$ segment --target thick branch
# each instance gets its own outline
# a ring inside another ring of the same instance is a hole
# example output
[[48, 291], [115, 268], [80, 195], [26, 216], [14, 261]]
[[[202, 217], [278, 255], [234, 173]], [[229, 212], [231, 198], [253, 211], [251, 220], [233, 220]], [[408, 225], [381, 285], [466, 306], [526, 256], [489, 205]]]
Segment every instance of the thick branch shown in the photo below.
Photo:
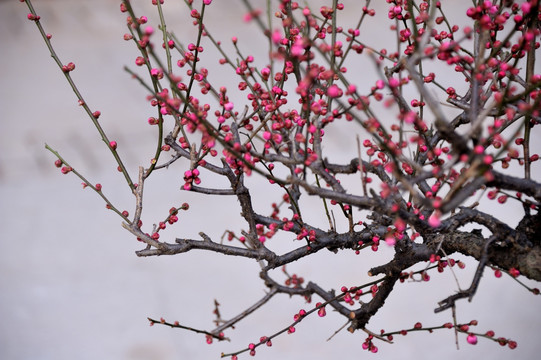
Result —
[[503, 174], [496, 171], [492, 171], [494, 178], [486, 184], [489, 186], [492, 186], [497, 188], [511, 190], [520, 192], [524, 194], [532, 197], [541, 202], [541, 183], [532, 180], [521, 178]]
[[370, 302], [363, 304], [360, 308], [349, 315], [352, 320], [351, 326], [349, 328], [350, 331], [363, 328], [367, 325], [372, 316], [376, 314], [379, 310], [384, 305], [387, 298], [392, 291], [396, 282], [400, 278], [400, 273], [396, 273], [391, 276], [386, 277], [379, 287], [375, 295]]
[[[513, 268], [518, 269], [521, 274], [533, 280], [541, 281], [541, 246], [538, 245], [528, 248], [521, 246], [515, 241], [509, 242], [494, 242], [488, 249], [487, 253], [488, 265], [496, 266], [506, 270]], [[476, 233], [470, 232], [455, 231], [448, 234], [443, 234], [444, 237], [442, 245], [442, 249], [448, 254], [456, 252], [471, 256], [478, 260], [481, 260], [484, 246], [487, 240], [482, 236]]]

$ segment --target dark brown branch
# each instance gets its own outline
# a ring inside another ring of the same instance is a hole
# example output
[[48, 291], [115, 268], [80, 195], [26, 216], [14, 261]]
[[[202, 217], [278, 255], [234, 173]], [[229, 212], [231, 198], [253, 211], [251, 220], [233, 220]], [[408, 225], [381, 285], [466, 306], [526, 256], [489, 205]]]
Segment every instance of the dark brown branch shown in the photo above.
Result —
[[333, 290], [327, 291], [322, 288], [313, 282], [309, 282], [307, 285], [307, 289], [310, 289], [311, 291], [319, 296], [335, 309], [338, 312], [348, 318], [350, 317], [351, 311], [349, 308], [343, 305], [338, 301], [338, 297]]
[[436, 314], [437, 313], [453, 307], [454, 309], [456, 300], [463, 298], [468, 298], [470, 302], [475, 294], [479, 285], [481, 278], [488, 261], [488, 250], [491, 244], [497, 240], [498, 236], [494, 235], [485, 241], [476, 271], [474, 277], [470, 286], [467, 290], [462, 290], [455, 294], [450, 296], [438, 303], [440, 306], [434, 310]]
[[369, 276], [373, 276], [383, 274], [390, 276], [394, 274], [399, 273], [412, 266], [420, 262], [428, 261], [431, 255], [435, 253], [434, 249], [426, 245], [411, 242], [397, 250], [393, 259], [393, 260], [386, 264], [372, 268], [368, 271]]
[[278, 290], [275, 288], [271, 288], [269, 292], [265, 294], [265, 296], [239, 314], [233, 318], [225, 322], [210, 332], [214, 334], [218, 334], [223, 331], [234, 326], [235, 324], [243, 319], [268, 302], [272, 297], [278, 293]]
[[162, 243], [158, 243], [157, 249], [144, 249], [136, 252], [137, 255], [143, 257], [147, 256], [166, 255], [171, 255], [183, 253], [196, 249], [203, 250], [207, 250], [226, 255], [234, 256], [238, 256], [260, 260], [273, 261], [276, 256], [274, 253], [266, 248], [254, 249], [249, 249], [216, 243], [217, 242], [210, 241], [206, 235], [202, 236], [207, 240], [176, 239], [176, 244]]
[[348, 330], [352, 331], [363, 328], [367, 325], [372, 316], [374, 316], [385, 303], [386, 299], [391, 293], [397, 280], [399, 281], [400, 273], [396, 273], [391, 276], [387, 276], [378, 287], [378, 290], [372, 300], [362, 305], [361, 308], [355, 311], [350, 314], [351, 324]]
[[460, 212], [444, 220], [439, 230], [443, 234], [452, 234], [459, 228], [469, 223], [476, 223], [485, 226], [493, 233], [508, 234], [514, 237], [515, 235], [515, 230], [508, 225], [496, 218], [486, 213], [477, 210], [459, 206]]
[[151, 322], [151, 325], [156, 324], [160, 324], [168, 326], [172, 328], [178, 328], [191, 331], [195, 333], [205, 334], [206, 335], [221, 341], [225, 340], [229, 341], [229, 338], [224, 337], [216, 334], [215, 333], [206, 331], [179, 324], [178, 322], [172, 323], [168, 322], [164, 320], [156, 320], [149, 317], [146, 318]]
[[[190, 152], [184, 149], [177, 143], [175, 141], [170, 133], [165, 139], [165, 143], [171, 147], [177, 154], [177, 155], [190, 160], [192, 159]], [[206, 162], [202, 167], [212, 172], [222, 175], [226, 175], [226, 169], [216, 166], [210, 163]]]
[[305, 182], [297, 178], [291, 179], [289, 180], [293, 183], [301, 185], [310, 195], [317, 195], [321, 197], [330, 199], [335, 200], [342, 203], [351, 205], [356, 206], [362, 209], [368, 209], [372, 210], [376, 208], [378, 204], [375, 200], [369, 197], [363, 196], [358, 196], [350, 194], [344, 193], [338, 193], [332, 190], [312, 186]]
[[541, 203], [541, 183], [532, 180], [506, 175], [496, 171], [492, 171], [493, 180], [487, 182], [487, 186], [490, 186], [502, 189], [517, 191], [532, 197]]
[[228, 196], [235, 195], [235, 192], [231, 189], [216, 189], [201, 187], [193, 185], [191, 185], [191, 187], [189, 191], [210, 195], [224, 195]]
[[444, 203], [441, 208], [442, 213], [446, 213], [451, 211], [458, 207], [476, 191], [482, 187], [485, 184], [486, 180], [481, 174], [476, 174], [477, 176], [471, 181], [453, 193], [449, 192], [449, 200]]
[[[511, 242], [506, 242], [500, 237], [499, 241], [492, 244], [488, 249], [488, 264], [494, 266], [507, 270], [514, 268], [520, 271], [521, 274], [533, 280], [541, 281], [541, 246], [537, 245], [528, 248], [521, 246], [511, 238]], [[452, 233], [442, 234], [444, 238], [442, 244], [442, 249], [449, 255], [456, 252], [473, 257], [478, 260], [481, 260], [486, 239], [476, 233], [456, 231]]]

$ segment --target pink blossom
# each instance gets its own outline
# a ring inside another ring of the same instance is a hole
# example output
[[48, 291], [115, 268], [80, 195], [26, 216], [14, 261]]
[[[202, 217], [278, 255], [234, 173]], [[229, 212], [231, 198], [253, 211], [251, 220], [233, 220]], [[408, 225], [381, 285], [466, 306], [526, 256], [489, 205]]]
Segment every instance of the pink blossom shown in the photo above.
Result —
[[399, 86], [399, 80], [395, 78], [390, 78], [389, 81], [389, 85], [391, 88], [395, 88]]
[[411, 124], [415, 122], [417, 115], [414, 111], [409, 111], [404, 117], [404, 121], [407, 123]]
[[477, 340], [478, 342], [476, 335], [470, 333], [467, 338], [467, 342], [472, 345], [473, 345], [477, 344]]
[[203, 3], [206, 5], [210, 5], [212, 2], [212, 0], [203, 0]]
[[513, 277], [515, 278], [519, 276], [520, 275], [520, 271], [517, 269], [513, 267], [514, 268], [509, 269], [509, 274]]
[[270, 69], [267, 67], [266, 67], [261, 70], [261, 74], [263, 78], [268, 78], [270, 74]]
[[401, 218], [397, 218], [394, 224], [397, 230], [400, 231], [404, 231], [406, 227], [406, 225], [405, 221]]
[[273, 43], [277, 45], [278, 44], [279, 44], [282, 38], [282, 35], [280, 30], [274, 30], [271, 37]]
[[428, 222], [431, 227], [435, 228], [441, 225], [441, 221], [438, 214], [434, 213], [429, 217]]
[[342, 96], [343, 93], [341, 89], [336, 85], [331, 85], [327, 90], [327, 95], [332, 98], [336, 98]]
[[304, 44], [302, 38], [303, 37], [297, 37], [297, 38], [291, 48], [291, 55], [294, 56], [298, 57], [304, 54]]
[[140, 56], [138, 56], [135, 61], [135, 62], [137, 66], [141, 66], [145, 64], [145, 62], [146, 62], [144, 58]]
[[385, 239], [385, 242], [390, 246], [394, 246], [396, 244], [396, 240], [392, 235], [388, 235]]
[[229, 102], [224, 105], [224, 109], [227, 111], [231, 111], [233, 109], [234, 105], [232, 102]]

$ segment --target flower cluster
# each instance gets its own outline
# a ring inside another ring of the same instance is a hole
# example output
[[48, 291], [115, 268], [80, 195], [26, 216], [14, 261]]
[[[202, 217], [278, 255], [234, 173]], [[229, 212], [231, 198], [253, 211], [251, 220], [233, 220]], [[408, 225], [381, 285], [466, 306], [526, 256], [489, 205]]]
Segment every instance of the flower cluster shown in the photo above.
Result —
[[[539, 47], [540, 1], [476, 1], [460, 13], [467, 24], [459, 25], [448, 13], [446, 2], [422, 0], [387, 0], [383, 10], [370, 2], [337, 3], [315, 8], [289, 0], [280, 0], [277, 8], [259, 9], [246, 0], [245, 20], [259, 27], [268, 50], [260, 54], [255, 47], [242, 45], [242, 37], [219, 39], [215, 24], [206, 23], [207, 12], [217, 11], [213, 1], [187, 1], [188, 21], [197, 30], [197, 37], [181, 40], [167, 30], [164, 13], [166, 3], [153, 0], [161, 23], [149, 26], [150, 15], [140, 15], [133, 2], [121, 1], [120, 10], [126, 17], [127, 32], [123, 39], [132, 42], [139, 52], [131, 62], [137, 70], [126, 70], [149, 91], [147, 101], [154, 114], [145, 120], [158, 134], [150, 167], [139, 169], [138, 184], [133, 182], [119, 155], [116, 142], [109, 139], [98, 121], [99, 111], [92, 112], [80, 96], [78, 101], [88, 114], [117, 162], [136, 200], [132, 219], [115, 208], [104, 195], [100, 184], [93, 186], [59, 157], [55, 164], [64, 173], [75, 172], [123, 218], [125, 228], [147, 245], [138, 256], [172, 255], [198, 249], [254, 259], [262, 265], [260, 275], [269, 292], [250, 309], [258, 309], [278, 293], [304, 297], [309, 304], [313, 296], [321, 299], [314, 308], [298, 311], [290, 324], [234, 353], [222, 355], [235, 359], [244, 351], [254, 356], [257, 346], [270, 345], [276, 336], [297, 331], [295, 326], [313, 313], [325, 316], [329, 307], [346, 318], [350, 332], [362, 329], [369, 334], [361, 348], [377, 353], [376, 340], [391, 340], [393, 335], [451, 327], [466, 335], [466, 342], [475, 345], [481, 336], [515, 348], [516, 342], [470, 331], [470, 324], [448, 323], [440, 327], [424, 328], [419, 321], [411, 329], [377, 335], [366, 327], [399, 282], [429, 282], [431, 275], [456, 267], [463, 269], [466, 264], [447, 255], [457, 252], [477, 259], [475, 274], [469, 289], [443, 295], [436, 312], [457, 308], [457, 300], [474, 297], [486, 266], [493, 269], [497, 278], [504, 272], [519, 283], [518, 277], [541, 281], [540, 266], [526, 259], [541, 257], [541, 214], [541, 186], [537, 181], [539, 155], [534, 144], [541, 120], [541, 74], [535, 74], [535, 54]], [[200, 233], [203, 240], [176, 238], [175, 242], [158, 241], [168, 226], [178, 222], [178, 211], [188, 206], [175, 207], [147, 233], [142, 230], [143, 185], [154, 172], [167, 170], [184, 173], [179, 187], [184, 191], [216, 196], [235, 196], [240, 206], [241, 222], [222, 232], [228, 244], [215, 242], [210, 235]], [[341, 288], [340, 294], [285, 270], [285, 266], [321, 251], [350, 252], [357, 255], [378, 256], [382, 247], [395, 255], [367, 271], [375, 280]], [[205, 334], [206, 343], [224, 339], [223, 332], [254, 311], [250, 310], [231, 321], [216, 320], [216, 330], [204, 331], [162, 321], [152, 321]], [[251, 181], [262, 181], [271, 204], [270, 215], [252, 200]], [[524, 209], [517, 227], [497, 212], [514, 201]], [[368, 37], [370, 24], [389, 31], [392, 46]], [[339, 134], [339, 150], [351, 149], [351, 155], [342, 163], [331, 149]], [[70, 83], [75, 64], [58, 65]], [[216, 83], [213, 76], [217, 71], [230, 74], [227, 84]], [[303, 199], [318, 196], [320, 205], [307, 208]], [[356, 71], [366, 61], [374, 67], [371, 74]], [[29, 1], [29, 19], [42, 26]], [[227, 186], [213, 186], [212, 176], [221, 177]], [[359, 14], [356, 23], [348, 24], [345, 14]], [[218, 59], [205, 59], [211, 48], [220, 54]], [[479, 202], [495, 200], [487, 211]], [[278, 280], [275, 269], [281, 269], [286, 279]], [[49, 46], [50, 35], [43, 36]]]

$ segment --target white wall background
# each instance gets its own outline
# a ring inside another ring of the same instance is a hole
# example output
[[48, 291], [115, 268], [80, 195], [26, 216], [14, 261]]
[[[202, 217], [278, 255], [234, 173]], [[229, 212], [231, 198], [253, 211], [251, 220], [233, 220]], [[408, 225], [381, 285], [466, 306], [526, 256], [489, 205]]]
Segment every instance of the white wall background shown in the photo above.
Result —
[[[175, 257], [137, 258], [134, 253], [141, 245], [120, 227], [120, 222], [90, 190], [83, 191], [75, 176], [63, 176], [51, 165], [55, 158], [42, 147], [46, 141], [94, 182], [101, 182], [110, 198], [132, 210], [132, 200], [94, 128], [77, 105], [75, 97], [48, 54], [33, 23], [26, 20], [27, 8], [17, 1], [0, 1], [0, 138], [0, 359], [218, 359], [220, 353], [236, 350], [285, 326], [304, 304], [300, 299], [276, 298], [264, 309], [226, 333], [234, 342], [206, 345], [203, 336], [159, 326], [149, 327], [145, 317], [159, 317], [210, 330], [214, 297], [222, 303], [222, 315], [229, 318], [258, 299], [265, 290], [257, 276], [257, 263], [196, 252]], [[102, 111], [101, 123], [116, 141], [135, 177], [136, 165], [147, 164], [155, 146], [145, 118], [154, 114], [144, 102], [145, 93], [121, 68], [127, 64], [132, 66], [136, 54], [131, 43], [121, 40], [125, 31], [118, 1], [35, 0], [36, 7], [62, 61], [77, 63], [73, 76], [91, 107]], [[534, 359], [541, 350], [538, 338], [541, 321], [538, 299], [508, 279], [496, 280], [488, 271], [472, 303], [460, 302], [457, 315], [460, 322], [478, 319], [478, 331], [493, 329], [497, 336], [510, 337], [520, 343], [515, 351], [481, 339], [476, 347], [466, 344], [463, 335], [457, 352], [451, 330], [397, 337], [394, 345], [379, 344], [379, 358], [427, 359], [436, 357], [443, 359], [489, 357], [493, 359]], [[174, 228], [184, 236], [195, 236], [200, 229], [218, 238], [224, 228], [241, 228], [236, 200], [228, 199], [218, 202], [176, 191], [183, 177], [179, 171], [176, 178], [159, 177], [146, 183], [147, 199], [155, 199], [144, 208], [147, 223], [163, 218], [170, 207], [189, 200], [191, 208]], [[342, 318], [329, 313], [325, 319], [309, 318], [297, 327], [297, 333], [276, 339], [272, 348], [258, 350], [258, 359], [323, 359], [361, 356], [364, 334], [341, 332], [330, 341], [324, 341], [342, 325]], [[449, 313], [433, 315], [435, 304], [457, 288], [449, 272], [425, 284], [412, 283], [400, 286], [370, 324], [372, 330], [410, 328], [417, 320], [426, 325], [438, 325], [451, 320]], [[333, 287], [363, 283], [370, 258], [320, 254], [315, 262], [294, 264], [293, 271]], [[244, 50], [258, 52], [257, 32], [242, 21], [241, 3], [215, 0], [206, 15], [224, 42], [234, 35], [249, 45]], [[169, 27], [174, 23], [177, 35], [190, 43], [193, 32], [184, 8], [167, 0]], [[467, 288], [475, 263], [466, 259], [469, 268], [461, 272], [462, 286]], [[150, 1], [133, 1], [151, 17]], [[376, 45], [383, 30], [375, 27], [370, 35]], [[386, 12], [383, 1], [375, 7]], [[164, 234], [175, 237], [175, 230]], [[455, 1], [463, 5], [470, 1]]]

